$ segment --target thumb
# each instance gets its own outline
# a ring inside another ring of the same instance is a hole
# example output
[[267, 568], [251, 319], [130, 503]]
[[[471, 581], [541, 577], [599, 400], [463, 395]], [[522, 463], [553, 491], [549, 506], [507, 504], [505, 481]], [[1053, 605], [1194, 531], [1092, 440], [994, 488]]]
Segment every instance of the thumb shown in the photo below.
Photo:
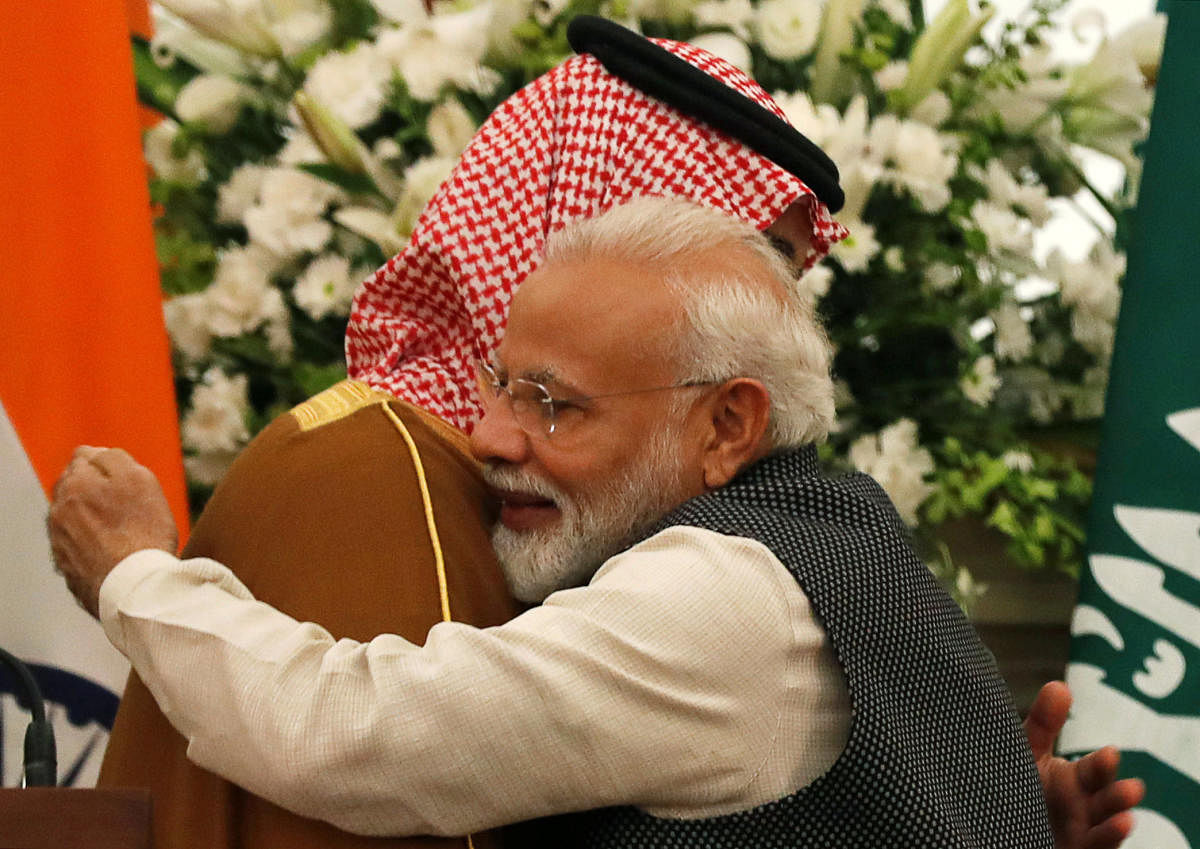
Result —
[[1053, 681], [1044, 685], [1039, 692], [1024, 722], [1025, 731], [1035, 759], [1039, 759], [1053, 755], [1055, 742], [1065, 723], [1072, 700], [1069, 688], [1062, 681]]

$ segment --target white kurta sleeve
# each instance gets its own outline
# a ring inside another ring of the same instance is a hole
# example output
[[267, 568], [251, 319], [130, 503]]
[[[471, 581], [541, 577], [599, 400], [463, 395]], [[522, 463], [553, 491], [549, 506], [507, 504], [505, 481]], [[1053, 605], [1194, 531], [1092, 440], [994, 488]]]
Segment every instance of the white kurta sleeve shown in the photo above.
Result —
[[128, 656], [169, 719], [189, 740], [189, 758], [283, 807], [365, 834], [459, 834], [552, 813], [625, 803], [673, 816], [703, 816], [760, 805], [813, 778], [831, 764], [844, 743], [847, 716], [840, 672], [800, 589], [770, 552], [757, 542], [690, 528], [671, 528], [605, 563], [587, 587], [563, 591], [505, 625], [485, 630], [448, 622], [433, 627], [423, 648], [390, 634], [365, 643], [334, 639], [318, 625], [301, 623], [255, 600], [230, 571], [209, 559], [179, 561], [164, 552], [142, 551], [124, 560], [101, 587], [101, 618], [110, 639]]

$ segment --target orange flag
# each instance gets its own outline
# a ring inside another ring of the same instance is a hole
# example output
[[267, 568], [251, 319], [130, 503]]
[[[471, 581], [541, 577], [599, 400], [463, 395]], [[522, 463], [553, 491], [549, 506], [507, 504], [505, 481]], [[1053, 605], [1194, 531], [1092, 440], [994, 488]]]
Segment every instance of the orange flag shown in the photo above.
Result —
[[[129, 36], [131, 23], [143, 30], [149, 25], [142, 0], [56, 0], [52, 3], [0, 2], [0, 279], [0, 645], [31, 664], [48, 701], [56, 705], [60, 781], [90, 782], [127, 668], [92, 620], [77, 607], [51, 568], [44, 527], [48, 491], [78, 443], [121, 446], [154, 470], [166, 489], [183, 536], [187, 514], [168, 344], [162, 315]], [[8, 787], [19, 780], [24, 711], [13, 698], [14, 681], [0, 672], [0, 783]]]

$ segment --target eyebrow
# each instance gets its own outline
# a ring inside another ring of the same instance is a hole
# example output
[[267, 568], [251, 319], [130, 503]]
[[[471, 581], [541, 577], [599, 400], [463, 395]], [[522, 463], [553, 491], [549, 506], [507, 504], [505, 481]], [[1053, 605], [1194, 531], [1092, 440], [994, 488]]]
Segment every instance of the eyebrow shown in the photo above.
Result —
[[[564, 381], [551, 366], [544, 366], [537, 369], [523, 371], [519, 376], [520, 378], [541, 384], [549, 388], [561, 389], [566, 392], [582, 396], [580, 392]], [[498, 354], [493, 356], [493, 366], [498, 373], [508, 378], [512, 378]]]

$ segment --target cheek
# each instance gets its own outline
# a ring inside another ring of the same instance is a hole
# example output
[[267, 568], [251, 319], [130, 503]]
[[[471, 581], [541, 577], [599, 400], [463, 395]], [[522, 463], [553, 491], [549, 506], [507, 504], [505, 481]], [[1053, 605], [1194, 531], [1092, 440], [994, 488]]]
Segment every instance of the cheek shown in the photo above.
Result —
[[637, 454], [638, 440], [631, 438], [616, 438], [612, 435], [595, 433], [547, 444], [535, 450], [535, 458], [543, 473], [550, 482], [572, 497], [587, 499], [588, 495], [623, 471]]

